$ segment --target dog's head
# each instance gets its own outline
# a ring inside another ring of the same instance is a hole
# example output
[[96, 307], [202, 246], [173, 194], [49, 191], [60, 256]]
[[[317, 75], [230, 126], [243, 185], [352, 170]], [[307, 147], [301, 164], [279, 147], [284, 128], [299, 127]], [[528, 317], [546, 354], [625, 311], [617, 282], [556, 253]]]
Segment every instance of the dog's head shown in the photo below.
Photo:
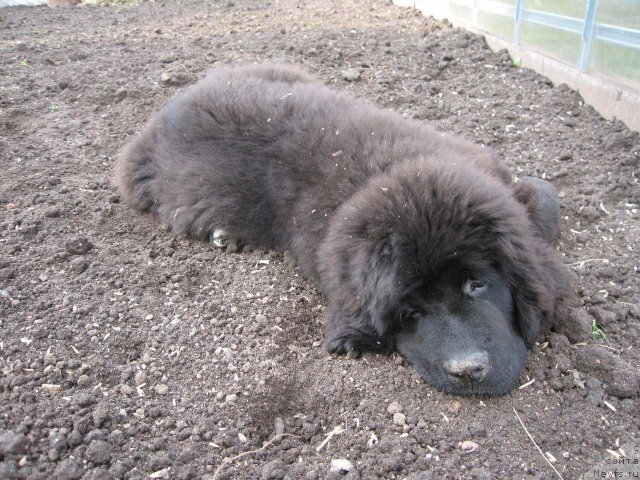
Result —
[[552, 321], [563, 315], [563, 305], [568, 289], [564, 272], [547, 243], [539, 237], [523, 206], [516, 201], [510, 187], [479, 171], [455, 169], [445, 164], [427, 169], [419, 163], [400, 164], [387, 174], [379, 176], [337, 211], [319, 253], [321, 279], [329, 301], [327, 313], [327, 348], [336, 352], [396, 349], [410, 361], [427, 382], [445, 391], [460, 394], [504, 394], [515, 385], [526, 362], [527, 346], [535, 341], [545, 321]]

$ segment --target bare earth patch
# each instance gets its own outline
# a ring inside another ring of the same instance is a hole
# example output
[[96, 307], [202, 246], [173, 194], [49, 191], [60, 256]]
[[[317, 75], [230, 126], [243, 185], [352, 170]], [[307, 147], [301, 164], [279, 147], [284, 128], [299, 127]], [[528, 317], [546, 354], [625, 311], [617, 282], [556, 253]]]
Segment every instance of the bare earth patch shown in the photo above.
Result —
[[[492, 53], [479, 37], [380, 1], [156, 1], [126, 8], [87, 6], [68, 9], [10, 8], [0, 12], [0, 479], [284, 478], [553, 478], [555, 468], [566, 479], [616, 468], [604, 461], [639, 449], [640, 283], [638, 270], [640, 137], [618, 122], [604, 120], [574, 92], [528, 70], [515, 68], [506, 53]], [[497, 149], [517, 175], [535, 175], [551, 180], [562, 193], [563, 223], [559, 250], [573, 270], [580, 303], [570, 323], [531, 353], [521, 388], [502, 398], [461, 398], [441, 393], [425, 384], [401, 358], [366, 355], [358, 360], [327, 355], [322, 348], [323, 297], [280, 252], [259, 251], [230, 253], [172, 235], [148, 217], [141, 217], [121, 203], [111, 177], [117, 150], [167, 98], [215, 64], [284, 60], [306, 66], [329, 84]], [[608, 338], [591, 335], [596, 323]]]

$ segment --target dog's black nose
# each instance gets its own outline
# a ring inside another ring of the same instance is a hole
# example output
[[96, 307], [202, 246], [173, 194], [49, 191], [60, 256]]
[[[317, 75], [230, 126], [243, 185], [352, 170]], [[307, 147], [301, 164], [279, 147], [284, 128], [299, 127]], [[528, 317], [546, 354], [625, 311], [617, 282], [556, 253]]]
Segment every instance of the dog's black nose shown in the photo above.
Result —
[[448, 375], [457, 379], [479, 382], [484, 379], [489, 369], [489, 359], [486, 351], [458, 354], [444, 362], [444, 369]]

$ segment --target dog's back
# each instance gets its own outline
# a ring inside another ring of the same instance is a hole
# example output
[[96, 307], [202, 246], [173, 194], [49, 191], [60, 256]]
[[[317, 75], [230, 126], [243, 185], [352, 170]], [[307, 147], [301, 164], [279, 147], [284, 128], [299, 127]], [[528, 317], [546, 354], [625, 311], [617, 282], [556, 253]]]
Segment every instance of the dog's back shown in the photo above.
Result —
[[[119, 159], [116, 176], [125, 201], [137, 209], [154, 213], [177, 233], [183, 233], [195, 238], [208, 239], [218, 227], [252, 245], [292, 250], [298, 260], [316, 249], [336, 208], [372, 177], [385, 171], [395, 163], [409, 159], [471, 164], [508, 183], [510, 175], [491, 152], [417, 122], [328, 88], [294, 67], [270, 64], [216, 69], [205, 78], [170, 101], [124, 149]], [[313, 276], [315, 267], [303, 263], [306, 273]]]
[[[150, 120], [142, 132], [126, 145], [119, 158], [116, 170], [116, 179], [126, 202], [137, 209], [154, 213], [178, 233], [185, 233], [195, 238], [208, 238], [215, 226], [220, 224], [232, 229], [238, 222], [251, 223], [256, 230], [261, 222], [270, 224], [274, 220], [269, 211], [269, 203], [264, 186], [269, 168], [268, 158], [276, 140], [289, 138], [296, 112], [287, 101], [295, 86], [316, 82], [312, 77], [294, 67], [267, 64], [233, 68], [222, 68], [212, 71], [205, 79], [176, 97]], [[260, 243], [272, 247], [276, 240], [265, 234], [274, 230], [271, 225], [260, 232]]]

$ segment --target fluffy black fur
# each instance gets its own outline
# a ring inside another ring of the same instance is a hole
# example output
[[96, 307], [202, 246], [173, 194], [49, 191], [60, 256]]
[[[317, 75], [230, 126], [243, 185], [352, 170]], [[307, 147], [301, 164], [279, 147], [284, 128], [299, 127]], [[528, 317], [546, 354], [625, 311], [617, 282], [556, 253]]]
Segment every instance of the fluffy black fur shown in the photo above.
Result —
[[258, 65], [233, 68], [219, 68], [169, 102], [124, 149], [117, 165], [117, 182], [126, 201], [139, 210], [152, 212], [176, 232], [207, 240], [218, 228], [250, 245], [289, 250], [307, 276], [317, 281], [327, 296], [326, 345], [330, 352], [400, 351], [428, 382], [448, 392], [502, 394], [514, 387], [526, 361], [527, 348], [541, 331], [564, 318], [570, 290], [565, 270], [549, 244], [559, 233], [558, 198], [551, 184], [535, 178], [512, 184], [511, 175], [492, 151], [330, 89], [294, 67], [278, 65]]

